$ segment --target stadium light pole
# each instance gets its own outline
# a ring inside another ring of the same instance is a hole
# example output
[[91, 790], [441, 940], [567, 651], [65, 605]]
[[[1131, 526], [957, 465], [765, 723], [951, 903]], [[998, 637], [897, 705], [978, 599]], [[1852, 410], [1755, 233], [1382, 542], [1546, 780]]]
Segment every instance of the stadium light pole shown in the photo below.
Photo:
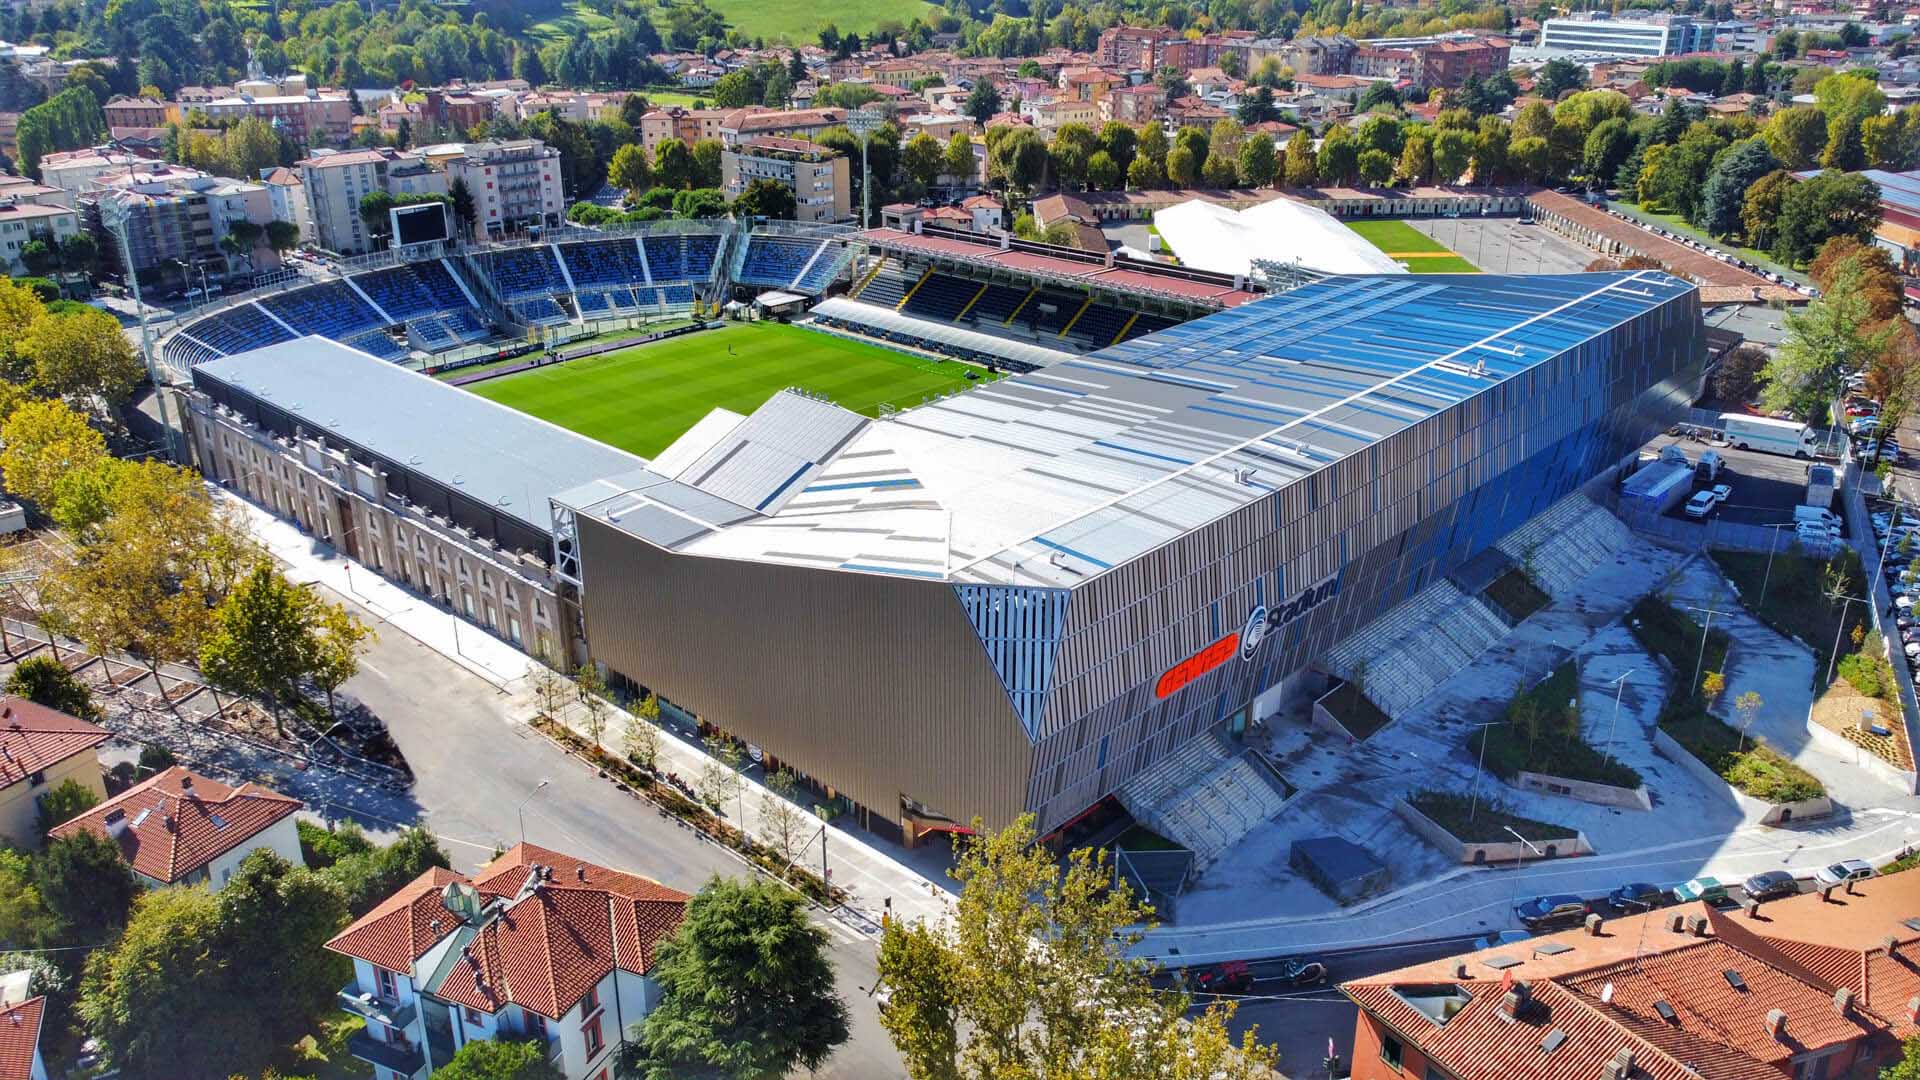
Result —
[[846, 124], [848, 130], [860, 139], [862, 166], [861, 226], [864, 230], [870, 227], [870, 174], [868, 166], [868, 148], [871, 133], [881, 125], [882, 117], [877, 111], [866, 108], [858, 108], [848, 114]]
[[[118, 239], [124, 272], [134, 300], [139, 323], [142, 359], [154, 388], [166, 441], [167, 454], [171, 458], [177, 458], [171, 413], [166, 392], [156, 364], [152, 343], [148, 310], [144, 302], [133, 261], [129, 239], [131, 207], [119, 199], [109, 196], [100, 202], [104, 221]], [[130, 190], [126, 198], [136, 197]]]

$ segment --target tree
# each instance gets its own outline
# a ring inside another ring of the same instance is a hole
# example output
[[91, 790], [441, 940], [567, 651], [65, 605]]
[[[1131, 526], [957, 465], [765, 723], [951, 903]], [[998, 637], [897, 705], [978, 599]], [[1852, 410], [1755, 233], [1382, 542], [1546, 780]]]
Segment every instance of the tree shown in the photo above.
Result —
[[1395, 176], [1400, 183], [1417, 186], [1427, 184], [1433, 175], [1433, 163], [1430, 138], [1423, 134], [1414, 134], [1407, 137], [1401, 156], [1395, 168]]
[[68, 778], [38, 797], [38, 805], [36, 809], [38, 831], [42, 840], [56, 827], [82, 814], [98, 805], [99, 799], [93, 792], [72, 778]]
[[1355, 140], [1343, 125], [1331, 125], [1323, 138], [1318, 154], [1318, 174], [1323, 183], [1333, 185], [1343, 185], [1351, 183], [1358, 170], [1359, 151]]
[[628, 144], [615, 151], [610, 163], [608, 175], [609, 182], [630, 194], [636, 194], [649, 186], [651, 169], [644, 147], [638, 144]]
[[252, 1014], [272, 1045], [286, 1044], [306, 1034], [317, 1020], [338, 1007], [334, 996], [353, 971], [348, 958], [328, 951], [323, 946], [350, 921], [340, 888], [316, 872], [293, 864], [270, 849], [260, 848], [249, 853], [218, 893], [221, 954], [228, 959], [227, 986], [233, 1008]]
[[1240, 146], [1237, 165], [1241, 183], [1249, 187], [1262, 188], [1271, 185], [1275, 180], [1279, 165], [1272, 139], [1264, 133], [1257, 133], [1245, 139]]
[[1375, 149], [1367, 149], [1358, 154], [1357, 165], [1359, 174], [1366, 184], [1377, 187], [1382, 186], [1391, 180], [1394, 170], [1394, 160], [1386, 151]]
[[719, 139], [700, 139], [691, 146], [690, 155], [694, 166], [692, 186], [696, 188], [718, 188], [722, 181], [722, 160], [724, 146]]
[[970, 184], [977, 173], [971, 138], [964, 132], [958, 132], [951, 139], [944, 151], [942, 167], [945, 174], [955, 179], [963, 185]]
[[[1261, 85], [1250, 95], [1244, 97], [1239, 106], [1236, 115], [1239, 123], [1250, 127], [1256, 124], [1277, 120], [1280, 114], [1272, 89]], [[1360, 109], [1365, 111], [1364, 99]], [[1375, 83], [1375, 87], [1387, 84]]]
[[81, 404], [98, 399], [111, 409], [121, 404], [146, 374], [118, 320], [104, 311], [87, 308], [71, 314], [46, 315], [34, 320], [17, 346], [20, 356], [33, 365], [33, 385], [36, 392]]
[[653, 173], [654, 183], [658, 186], [674, 190], [688, 189], [692, 186], [696, 171], [691, 151], [687, 144], [677, 139], [669, 139], [662, 142], [655, 153]]
[[656, 770], [661, 744], [660, 732], [656, 726], [659, 714], [659, 705], [656, 697], [650, 693], [642, 698], [628, 718], [623, 735], [622, 751], [630, 761], [649, 772]]
[[734, 213], [739, 216], [759, 217], [782, 220], [792, 220], [796, 213], [797, 201], [792, 188], [776, 180], [765, 178], [752, 179], [733, 204]]
[[323, 875], [340, 890], [349, 912], [354, 918], [362, 915], [429, 869], [450, 867], [449, 859], [433, 834], [416, 825], [405, 831], [388, 847], [348, 853], [324, 869]]
[[1585, 67], [1563, 58], [1554, 58], [1535, 74], [1534, 93], [1548, 100], [1556, 100], [1570, 91], [1582, 88], [1587, 85], [1587, 73]]
[[1766, 350], [1752, 345], [1742, 345], [1723, 358], [1713, 371], [1712, 388], [1714, 395], [1723, 401], [1742, 404], [1752, 401], [1759, 391], [1760, 377], [1768, 360]]
[[1827, 118], [1820, 110], [1805, 105], [1780, 110], [1771, 117], [1762, 132], [1762, 137], [1785, 170], [1796, 171], [1813, 167], [1827, 141]]
[[214, 613], [212, 627], [199, 651], [200, 664], [210, 679], [233, 692], [265, 697], [272, 707], [277, 728], [284, 734], [281, 707], [297, 701], [299, 682], [313, 674], [322, 643], [325, 602], [306, 589], [294, 584], [263, 560], [233, 589]]
[[[1390, 110], [1398, 109], [1402, 103], [1401, 96], [1391, 83], [1384, 80], [1376, 80], [1371, 83], [1354, 105], [1355, 114], [1364, 114], [1379, 108]], [[1270, 88], [1261, 87], [1268, 91], [1267, 100], [1270, 104], [1272, 100]], [[1274, 117], [1262, 117], [1269, 120]], [[1243, 123], [1249, 122], [1243, 119]]]
[[621, 1075], [654, 1080], [670, 1080], [695, 1074], [747, 1080], [785, 1076], [796, 1068], [816, 1069], [849, 1035], [847, 1007], [835, 991], [826, 933], [808, 920], [801, 896], [774, 882], [714, 878], [687, 903], [682, 925], [660, 946], [654, 974], [661, 987], [661, 1003], [634, 1031], [632, 1039], [621, 1049]]
[[609, 704], [605, 697], [606, 681], [597, 664], [589, 662], [579, 666], [574, 673], [573, 681], [576, 698], [586, 711], [586, 730], [592, 747], [596, 752], [600, 749], [608, 721]]
[[376, 190], [361, 197], [357, 205], [358, 212], [370, 236], [376, 240], [388, 236], [391, 224], [389, 213], [398, 203], [394, 195], [384, 190]]
[[56, 249], [45, 239], [37, 237], [20, 246], [19, 258], [29, 274], [35, 276], [44, 276], [53, 270], [58, 260]]
[[6, 693], [82, 719], [97, 720], [101, 715], [88, 686], [76, 677], [67, 666], [50, 657], [36, 655], [21, 661], [7, 677], [4, 688]]
[[1835, 280], [1835, 287], [1800, 311], [1787, 313], [1784, 318], [1787, 335], [1764, 370], [1765, 383], [1760, 402], [1769, 411], [1789, 410], [1817, 423], [1829, 406], [1843, 391], [1846, 372], [1865, 368], [1891, 338], [1891, 328], [1869, 329], [1866, 325], [1867, 299], [1853, 286], [1860, 273], [1849, 267]]
[[917, 134], [902, 147], [901, 165], [907, 177], [924, 188], [932, 187], [938, 180], [944, 161], [944, 149], [937, 140], [923, 131]]
[[1740, 750], [1744, 750], [1744, 743], [1747, 731], [1757, 717], [1758, 712], [1764, 703], [1762, 696], [1754, 691], [1746, 691], [1737, 697], [1734, 704], [1735, 712], [1740, 724], [1741, 736]]
[[271, 1044], [256, 1015], [226, 995], [230, 961], [221, 948], [220, 903], [211, 892], [196, 888], [158, 889], [143, 896], [118, 943], [89, 959], [77, 1010], [89, 1033], [99, 1040], [107, 1058], [123, 1075], [138, 1080], [191, 1076], [225, 1076], [254, 1070], [264, 1063]]
[[1700, 227], [1714, 236], [1727, 236], [1741, 228], [1741, 214], [1748, 191], [1765, 176], [1778, 169], [1779, 163], [1762, 138], [1755, 137], [1736, 144], [1716, 160], [1701, 195]]
[[1310, 188], [1318, 179], [1318, 164], [1310, 133], [1303, 129], [1295, 134], [1289, 141], [1286, 147], [1284, 169], [1284, 184], [1290, 188]]
[[[296, 247], [300, 241], [299, 227], [294, 223], [276, 219], [269, 222], [266, 227], [266, 236], [269, 247], [277, 253], [283, 253]], [[465, 191], [464, 180], [455, 180], [455, 187]], [[470, 192], [468, 198], [470, 203], [471, 197]]]
[[1790, 174], [1783, 169], [1769, 174], [1748, 189], [1743, 200], [1740, 217], [1742, 230], [1751, 245], [1764, 249], [1771, 249], [1778, 239], [1778, 223], [1786, 192], [1795, 182]]
[[1879, 189], [1873, 181], [1860, 174], [1830, 172], [1788, 185], [1782, 193], [1778, 222], [1778, 235], [1772, 250], [1776, 257], [1795, 264], [1805, 263], [1832, 236], [1851, 236], [1865, 241], [1880, 223], [1881, 209]]
[[1550, 160], [1550, 148], [1547, 139], [1536, 137], [1513, 139], [1508, 150], [1508, 167], [1512, 173], [1528, 183], [1537, 184], [1544, 182], [1547, 176]]
[[471, 1041], [460, 1048], [447, 1063], [434, 1071], [434, 1075], [445, 1080], [564, 1080], [564, 1074], [547, 1060], [547, 1048], [543, 1042], [497, 1039]]
[[58, 401], [37, 401], [20, 405], [0, 427], [0, 474], [4, 474], [7, 491], [45, 508], [51, 506], [56, 484], [70, 471], [90, 467], [108, 456], [104, 439], [81, 415]]
[[[27, 855], [8, 846], [0, 846], [0, 945], [10, 949], [31, 948], [59, 940], [60, 922], [44, 905], [35, 881], [35, 869]], [[9, 843], [23, 838], [1, 838]]]
[[786, 864], [791, 864], [807, 844], [813, 820], [791, 801], [799, 786], [798, 778], [791, 770], [783, 768], [767, 778], [760, 806], [760, 822], [766, 841]]
[[1707, 672], [1703, 678], [1700, 690], [1700, 694], [1710, 710], [1726, 688], [1726, 679], [1723, 672]]
[[359, 657], [366, 647], [377, 639], [373, 632], [342, 606], [321, 602], [316, 611], [317, 619], [309, 645], [311, 650], [308, 660], [307, 678], [325, 695], [329, 718], [335, 715], [335, 694], [339, 688], [359, 671]]
[[1612, 187], [1616, 175], [1633, 148], [1634, 142], [1627, 120], [1619, 118], [1610, 118], [1599, 123], [1589, 132], [1583, 145], [1582, 162], [1592, 186], [1597, 189]]
[[962, 887], [949, 924], [895, 921], [883, 929], [878, 979], [889, 995], [880, 1017], [914, 1080], [996, 1080], [1001, 1077], [1108, 1076], [1202, 1077], [1241, 1080], [1269, 1075], [1276, 1056], [1249, 1031], [1237, 1046], [1225, 1031], [1233, 1006], [1215, 1005], [1189, 1020], [1189, 998], [1155, 989], [1147, 963], [1128, 955], [1150, 913], [1115, 878], [1101, 856], [1086, 849], [1075, 850], [1063, 866], [1034, 840], [1033, 818], [1026, 814], [1002, 832], [979, 835], [950, 873]]
[[139, 889], [116, 844], [92, 831], [78, 831], [73, 835], [53, 838], [33, 864], [33, 883], [54, 922], [53, 939], [63, 944], [93, 946], [111, 941], [125, 924]]
[[1100, 191], [1116, 190], [1120, 188], [1124, 179], [1124, 174], [1120, 166], [1105, 149], [1095, 151], [1088, 159], [1086, 171], [1089, 190]]
[[1233, 151], [1224, 148], [1215, 150], [1207, 158], [1202, 169], [1202, 178], [1209, 188], [1233, 188], [1239, 181], [1238, 163]]
[[999, 92], [989, 80], [979, 79], [966, 99], [963, 112], [984, 129], [988, 120], [1001, 110], [1001, 100]]
[[1201, 173], [1200, 168], [1203, 163], [1196, 159], [1191, 149], [1184, 146], [1177, 146], [1168, 152], [1166, 159], [1166, 171], [1168, 183], [1175, 188], [1191, 188], [1197, 186]]
[[1470, 165], [1474, 143], [1474, 136], [1467, 131], [1452, 128], [1438, 130], [1434, 139], [1434, 179], [1438, 184], [1449, 185], [1458, 183]]

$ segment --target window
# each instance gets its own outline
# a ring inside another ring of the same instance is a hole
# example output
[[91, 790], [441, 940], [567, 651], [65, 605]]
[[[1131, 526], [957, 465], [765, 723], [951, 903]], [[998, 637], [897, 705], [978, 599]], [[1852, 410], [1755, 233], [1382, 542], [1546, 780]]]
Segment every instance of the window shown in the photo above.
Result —
[[528, 1033], [533, 1036], [543, 1041], [549, 1037], [545, 1018], [537, 1014], [524, 1011]]
[[477, 1011], [470, 1007], [463, 1007], [464, 1018], [467, 1025], [477, 1027], [482, 1025], [482, 1021]]
[[600, 1006], [596, 987], [588, 989], [581, 1001], [581, 1011], [584, 1016], [589, 1016], [598, 1011]]
[[388, 999], [397, 999], [397, 982], [393, 972], [383, 968], [376, 968], [378, 993], [380, 997]]
[[45, 784], [46, 780], [44, 771], [35, 771], [29, 778], [30, 786], [40, 786]]
[[586, 1045], [586, 1051], [589, 1058], [597, 1054], [602, 1050], [604, 1043], [601, 1026], [601, 1017], [597, 1014], [582, 1026], [582, 1032]]
[[1435, 1065], [1429, 1064], [1425, 1071], [1424, 1080], [1449, 1080]]
[[1390, 1035], [1383, 1035], [1381, 1041], [1381, 1059], [1398, 1070], [1402, 1067], [1403, 1048], [1398, 1039]]

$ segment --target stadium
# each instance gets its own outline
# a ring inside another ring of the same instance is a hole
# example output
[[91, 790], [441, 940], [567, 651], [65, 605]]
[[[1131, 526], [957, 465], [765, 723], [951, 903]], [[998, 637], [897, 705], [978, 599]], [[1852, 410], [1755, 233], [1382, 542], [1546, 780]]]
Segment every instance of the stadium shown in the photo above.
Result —
[[[165, 338], [162, 356], [187, 375], [192, 442], [202, 470], [531, 650], [571, 649], [846, 800], [865, 828], [904, 839], [1032, 812], [1057, 832], [1192, 744], [1235, 734], [1313, 681], [1316, 661], [1386, 612], [1455, 570], [1669, 424], [1698, 380], [1703, 332], [1695, 287], [1663, 274], [1332, 276], [1268, 295], [1244, 277], [932, 230], [812, 231], [697, 222], [612, 236], [572, 229], [538, 244], [410, 253], [206, 312]], [[796, 312], [799, 323], [665, 330], [663, 338], [498, 376], [568, 332], [592, 343], [643, 313], [658, 320], [727, 307]], [[421, 373], [468, 363], [483, 379], [466, 388]]]

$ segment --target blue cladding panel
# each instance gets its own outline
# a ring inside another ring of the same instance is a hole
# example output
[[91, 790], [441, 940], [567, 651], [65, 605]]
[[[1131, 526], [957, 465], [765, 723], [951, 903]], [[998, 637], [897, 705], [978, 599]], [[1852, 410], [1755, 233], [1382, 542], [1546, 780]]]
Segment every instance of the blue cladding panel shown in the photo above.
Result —
[[1065, 621], [1069, 595], [1066, 590], [961, 585], [954, 588], [1029, 737], [1035, 737], [1051, 680], [1055, 655]]

